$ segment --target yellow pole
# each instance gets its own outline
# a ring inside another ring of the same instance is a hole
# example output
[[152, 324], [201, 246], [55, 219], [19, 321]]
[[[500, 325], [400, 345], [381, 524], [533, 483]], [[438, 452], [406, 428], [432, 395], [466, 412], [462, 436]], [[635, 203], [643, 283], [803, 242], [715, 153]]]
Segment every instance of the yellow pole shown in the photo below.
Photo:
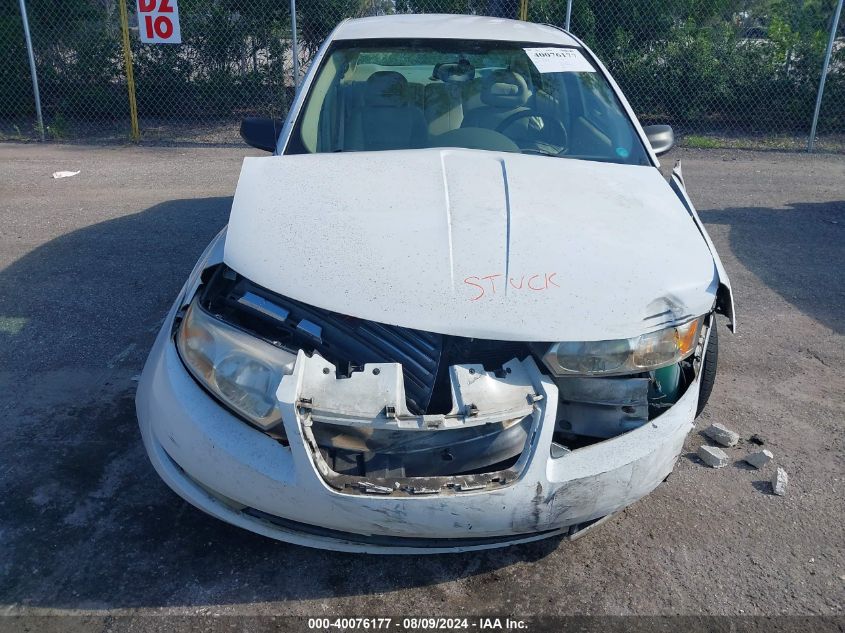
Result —
[[140, 136], [138, 120], [132, 56], [130, 44], [129, 33], [128, 18], [126, 4], [126, 0], [118, 0], [120, 12], [124, 58], [127, 83], [131, 123], [131, 138], [133, 142], [138, 142]]
[[528, 13], [528, 0], [520, 0], [519, 19], [523, 21], [527, 21]]

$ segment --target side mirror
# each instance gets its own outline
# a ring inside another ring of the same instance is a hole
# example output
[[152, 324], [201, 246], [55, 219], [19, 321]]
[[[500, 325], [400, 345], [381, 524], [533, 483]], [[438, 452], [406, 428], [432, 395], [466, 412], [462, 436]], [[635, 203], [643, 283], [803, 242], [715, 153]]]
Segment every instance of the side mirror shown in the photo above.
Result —
[[674, 134], [670, 125], [650, 125], [643, 128], [643, 129], [655, 154], [659, 156], [669, 151], [674, 145]]
[[253, 147], [270, 152], [275, 151], [279, 134], [283, 125], [283, 121], [279, 119], [252, 117], [247, 117], [242, 120], [240, 128], [240, 135], [247, 144]]

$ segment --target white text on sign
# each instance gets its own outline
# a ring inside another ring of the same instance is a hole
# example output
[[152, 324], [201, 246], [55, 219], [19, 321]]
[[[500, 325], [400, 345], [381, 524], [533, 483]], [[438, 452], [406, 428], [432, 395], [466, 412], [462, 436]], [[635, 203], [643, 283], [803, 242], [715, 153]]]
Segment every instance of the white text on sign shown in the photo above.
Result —
[[139, 33], [141, 41], [145, 43], [154, 43], [177, 44], [181, 43], [181, 35], [177, 0], [137, 0]]

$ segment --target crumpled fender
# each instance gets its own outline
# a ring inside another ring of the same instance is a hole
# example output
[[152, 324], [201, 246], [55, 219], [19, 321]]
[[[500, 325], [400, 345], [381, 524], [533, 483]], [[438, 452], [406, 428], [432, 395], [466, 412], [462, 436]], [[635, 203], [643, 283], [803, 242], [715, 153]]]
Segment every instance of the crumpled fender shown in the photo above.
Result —
[[690, 199], [686, 191], [683, 178], [681, 161], [679, 159], [674, 166], [669, 184], [689, 213], [702, 235], [713, 257], [714, 264], [719, 278], [719, 285], [716, 300], [716, 311], [729, 319], [728, 326], [731, 332], [736, 333], [736, 324], [734, 303], [731, 282], [718, 253], [706, 229]]

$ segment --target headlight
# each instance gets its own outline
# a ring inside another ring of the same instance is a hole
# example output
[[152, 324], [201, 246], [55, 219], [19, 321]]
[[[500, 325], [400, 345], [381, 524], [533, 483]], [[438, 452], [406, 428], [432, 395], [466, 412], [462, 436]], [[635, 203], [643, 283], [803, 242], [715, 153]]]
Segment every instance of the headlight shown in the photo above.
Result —
[[543, 360], [552, 373], [558, 376], [573, 375], [600, 375], [632, 373], [656, 369], [677, 363], [695, 350], [703, 317], [687, 323], [628, 339], [578, 342], [564, 342], [552, 344], [543, 354]]
[[291, 373], [296, 356], [291, 354], [212, 317], [199, 307], [195, 298], [188, 309], [176, 335], [176, 341], [180, 356], [195, 378], [226, 405], [251, 422], [265, 429], [273, 427], [282, 421], [275, 393], [283, 375]]

